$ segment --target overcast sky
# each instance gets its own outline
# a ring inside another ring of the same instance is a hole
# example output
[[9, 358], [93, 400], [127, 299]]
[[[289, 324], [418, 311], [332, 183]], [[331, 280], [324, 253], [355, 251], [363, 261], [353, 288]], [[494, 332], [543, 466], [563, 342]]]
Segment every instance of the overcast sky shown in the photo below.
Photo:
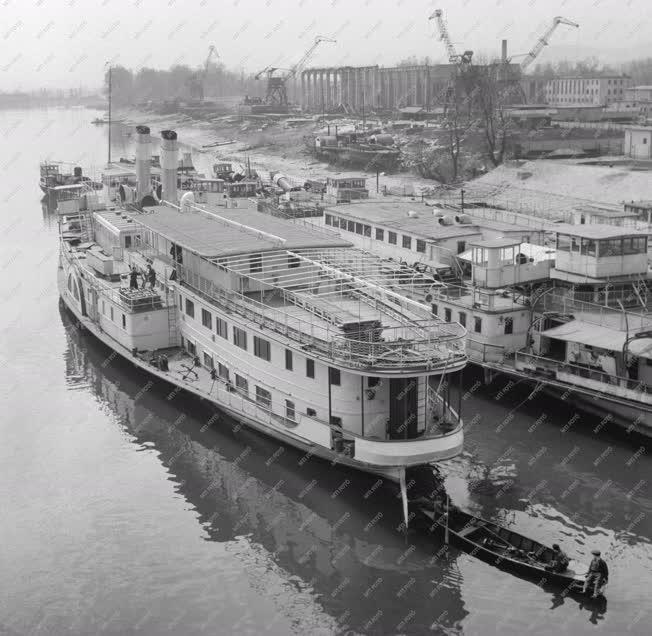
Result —
[[103, 65], [108, 59], [134, 69], [144, 66], [164, 69], [175, 63], [202, 64], [210, 44], [215, 44], [222, 60], [229, 68], [256, 71], [271, 63], [287, 67], [298, 60], [317, 34], [337, 38], [337, 44], [323, 43], [312, 60], [312, 65], [390, 65], [411, 55], [444, 61], [445, 51], [428, 16], [437, 8], [443, 9], [452, 39], [459, 50], [468, 48], [487, 55], [499, 55], [501, 38], [508, 38], [510, 54], [525, 53], [558, 14], [580, 23], [580, 29], [560, 26], [538, 61], [581, 58], [594, 54], [604, 61], [622, 62], [633, 57], [652, 56], [652, 2], [645, 0], [459, 0], [455, 2], [414, 0], [0, 0], [0, 90], [31, 89], [41, 86], [51, 87], [100, 86]]

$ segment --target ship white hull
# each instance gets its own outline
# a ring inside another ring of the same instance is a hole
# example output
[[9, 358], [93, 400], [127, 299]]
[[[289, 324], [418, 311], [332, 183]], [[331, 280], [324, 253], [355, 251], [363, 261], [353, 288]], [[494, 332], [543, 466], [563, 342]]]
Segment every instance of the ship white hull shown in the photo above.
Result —
[[[165, 382], [181, 389], [211, 403], [218, 409], [244, 425], [305, 452], [307, 457], [315, 456], [328, 461], [333, 465], [344, 466], [386, 478], [394, 482], [399, 482], [401, 474], [407, 467], [414, 467], [416, 464], [388, 466], [375, 465], [359, 461], [327, 448], [273, 429], [266, 424], [230, 407], [191, 385], [178, 380], [153, 366], [146, 361], [134, 355], [101, 330], [92, 320], [82, 314], [78, 307], [71, 301], [65, 285], [65, 273], [59, 268], [58, 285], [61, 300], [77, 321], [79, 326], [87, 331], [130, 363]], [[459, 430], [459, 443], [444, 459], [457, 455], [462, 449], [463, 432]], [[420, 464], [436, 464], [435, 460]]]

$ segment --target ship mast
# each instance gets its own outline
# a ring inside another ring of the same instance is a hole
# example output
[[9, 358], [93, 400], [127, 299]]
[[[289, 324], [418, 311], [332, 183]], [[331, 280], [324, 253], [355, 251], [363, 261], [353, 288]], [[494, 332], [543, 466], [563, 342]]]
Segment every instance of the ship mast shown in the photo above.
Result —
[[108, 159], [107, 168], [111, 163], [111, 119], [112, 97], [112, 68], [109, 64], [108, 75]]

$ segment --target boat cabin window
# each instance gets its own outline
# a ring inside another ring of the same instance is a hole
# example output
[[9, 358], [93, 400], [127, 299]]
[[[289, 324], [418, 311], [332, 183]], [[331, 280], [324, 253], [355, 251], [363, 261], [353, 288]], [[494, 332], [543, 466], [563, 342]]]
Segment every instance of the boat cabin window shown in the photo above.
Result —
[[513, 318], [511, 317], [506, 317], [504, 323], [504, 334], [508, 335], [513, 333]]
[[235, 382], [236, 388], [238, 392], [248, 397], [248, 380], [239, 374], [235, 374]]
[[306, 359], [306, 376], [314, 379], [315, 375], [315, 367], [314, 360], [312, 359]]
[[185, 312], [189, 317], [194, 318], [194, 303], [186, 297], [185, 306]]
[[450, 308], [445, 308], [444, 313], [444, 318], [446, 322], [451, 322], [452, 318], [452, 312]]
[[234, 344], [240, 348], [247, 350], [247, 335], [246, 331], [235, 326], [233, 326], [233, 340]]
[[295, 420], [295, 403], [289, 400], [285, 400], [286, 408], [286, 418], [291, 420]]
[[287, 349], [285, 351], [285, 366], [286, 370], [288, 370], [292, 371], [293, 369], [293, 354], [291, 350]]
[[396, 245], [397, 243], [397, 237], [396, 233], [392, 232], [388, 232], [388, 242], [391, 244]]
[[412, 245], [412, 239], [410, 236], [404, 235], [402, 237], [402, 247], [406, 249], [411, 249]]
[[125, 314], [122, 314], [122, 328], [125, 329], [126, 329], [126, 318]]
[[462, 312], [459, 312], [459, 316], [458, 321], [463, 327], [466, 327], [466, 317], [467, 319], [466, 313]]
[[477, 334], [482, 332], [482, 318], [478, 317], [474, 317], [474, 330]]
[[418, 239], [416, 241], [416, 251], [421, 253], [425, 253], [426, 251], [426, 244], [424, 240]]
[[438, 314], [438, 305], [434, 303], [432, 304], [431, 305], [431, 311], [433, 315], [437, 316]]
[[380, 382], [380, 378], [378, 377], [371, 376], [369, 377], [368, 378], [367, 385], [370, 389], [371, 388], [378, 386]]
[[341, 382], [341, 373], [339, 369], [329, 367], [329, 377], [331, 385], [340, 386]]
[[202, 325], [207, 328], [212, 330], [212, 314], [208, 311], [207, 310], [202, 308]]
[[226, 321], [218, 317], [217, 316], [215, 320], [216, 324], [216, 331], [219, 336], [223, 338], [228, 340], [228, 325]]
[[307, 415], [310, 417], [316, 417], [317, 413], [315, 409], [308, 407], [306, 411]]
[[270, 342], [264, 339], [254, 335], [254, 354], [255, 356], [267, 361], [271, 361], [271, 347]]
[[219, 377], [227, 381], [228, 383], [229, 379], [229, 371], [227, 367], [221, 363], [218, 363], [218, 373]]
[[208, 369], [212, 369], [214, 368], [214, 364], [213, 359], [208, 353], [204, 352], [203, 355], [203, 360], [204, 366]]
[[581, 254], [592, 256], [596, 256], [596, 243], [593, 239], [582, 238], [581, 247]]
[[570, 236], [558, 234], [557, 236], [556, 249], [559, 251], [570, 251]]
[[272, 397], [270, 392], [260, 386], [256, 385], [256, 402], [262, 406], [266, 408], [270, 409], [272, 404]]
[[376, 240], [383, 241], [384, 241], [384, 230], [379, 228], [376, 228], [375, 232], [375, 236]]

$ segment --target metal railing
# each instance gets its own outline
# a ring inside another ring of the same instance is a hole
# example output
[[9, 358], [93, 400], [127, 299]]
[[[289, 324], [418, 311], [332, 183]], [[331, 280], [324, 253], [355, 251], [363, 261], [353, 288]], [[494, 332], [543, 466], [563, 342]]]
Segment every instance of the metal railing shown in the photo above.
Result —
[[60, 249], [61, 253], [69, 265], [75, 264], [79, 271], [81, 277], [100, 295], [121, 307], [128, 313], [137, 313], [167, 308], [174, 305], [174, 296], [169, 303], [169, 298], [164, 288], [160, 293], [154, 292], [151, 296], [129, 297], [130, 290], [126, 287], [113, 287], [95, 275], [77, 254], [65, 249]]
[[490, 343], [485, 343], [468, 338], [467, 341], [467, 356], [471, 362], [494, 363], [503, 363], [508, 356], [504, 346]]
[[444, 323], [438, 320], [415, 321], [411, 324], [396, 327], [362, 326], [349, 336], [335, 325], [304, 320], [299, 317], [233, 290], [226, 290], [204, 279], [204, 289], [200, 288], [201, 283], [193, 284], [192, 278], [199, 278], [179, 266], [181, 284], [220, 307], [297, 342], [314, 355], [321, 356], [341, 365], [356, 368], [373, 368], [377, 370], [407, 368], [423, 368], [432, 371], [456, 370], [467, 362], [464, 346], [465, 329], [455, 323]]
[[568, 373], [583, 378], [601, 383], [605, 385], [604, 393], [609, 393], [608, 387], [614, 388], [617, 387], [625, 388], [640, 394], [647, 394], [651, 393], [651, 387], [641, 381], [612, 374], [587, 366], [579, 365], [537, 355], [523, 352], [516, 352], [515, 357], [516, 363], [534, 364], [539, 368], [543, 367], [549, 371], [557, 378], [559, 373]]
[[614, 327], [614, 323], [618, 322], [620, 330], [625, 331], [627, 327], [631, 329], [635, 327], [643, 328], [652, 326], [652, 316], [642, 312], [623, 311], [609, 306], [581, 300], [554, 293], [543, 294], [535, 304], [536, 311], [556, 312], [564, 314], [582, 314], [580, 320], [601, 326]]

